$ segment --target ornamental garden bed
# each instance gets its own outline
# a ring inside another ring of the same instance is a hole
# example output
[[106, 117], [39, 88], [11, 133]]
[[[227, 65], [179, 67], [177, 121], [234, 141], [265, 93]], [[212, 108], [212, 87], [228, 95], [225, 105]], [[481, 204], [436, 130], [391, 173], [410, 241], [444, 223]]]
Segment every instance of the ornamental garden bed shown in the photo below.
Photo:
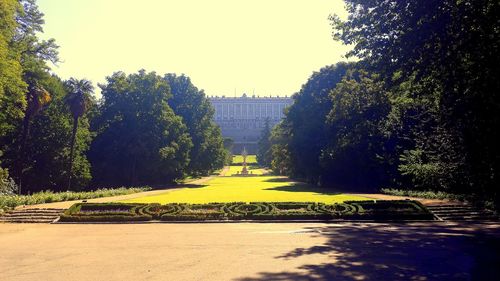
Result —
[[146, 221], [168, 221], [172, 222], [193, 221], [263, 221], [306, 220], [317, 221], [344, 220], [369, 220], [382, 221], [405, 220], [434, 220], [433, 214], [417, 201], [404, 200], [398, 201], [371, 201], [349, 201], [337, 204], [328, 204], [309, 202], [256, 202], [246, 203], [242, 202], [226, 203], [192, 204], [168, 204], [164, 205], [156, 204], [121, 203], [78, 203], [69, 208], [60, 218], [59, 222], [123, 222]]

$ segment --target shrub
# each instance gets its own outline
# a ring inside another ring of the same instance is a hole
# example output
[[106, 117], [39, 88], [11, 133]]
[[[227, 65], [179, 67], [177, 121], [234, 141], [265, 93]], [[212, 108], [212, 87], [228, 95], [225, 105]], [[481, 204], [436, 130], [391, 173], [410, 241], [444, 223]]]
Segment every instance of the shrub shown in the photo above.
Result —
[[393, 189], [389, 188], [382, 188], [381, 191], [382, 193], [392, 195], [399, 196], [403, 196], [419, 198], [432, 199], [441, 199], [439, 200], [445, 199], [459, 201], [469, 201], [471, 196], [456, 194], [440, 191], [433, 191], [429, 190], [425, 191], [417, 190]]
[[321, 203], [307, 202], [257, 202], [245, 203], [241, 202], [225, 203], [193, 204], [168, 204], [164, 205], [152, 204], [116, 203], [92, 204], [78, 203], [74, 205], [61, 217], [61, 221], [91, 222], [100, 221], [127, 221], [127, 217], [132, 221], [154, 220], [171, 221], [216, 221], [239, 220], [321, 220], [344, 219], [369, 220], [433, 220], [433, 215], [419, 202], [407, 200], [393, 201], [372, 201], [354, 201], [330, 205]]
[[121, 188], [111, 189], [98, 189], [94, 191], [82, 192], [59, 192], [45, 191], [39, 192], [29, 195], [22, 195], [10, 194], [6, 195], [0, 193], [0, 210], [6, 210], [14, 208], [21, 205], [30, 205], [66, 201], [88, 199], [114, 196], [130, 194], [151, 190], [151, 187], [126, 188], [122, 187]]
[[3, 195], [13, 195], [18, 191], [18, 187], [13, 179], [8, 176], [7, 173], [3, 173], [3, 171], [6, 171], [0, 168], [0, 196]]

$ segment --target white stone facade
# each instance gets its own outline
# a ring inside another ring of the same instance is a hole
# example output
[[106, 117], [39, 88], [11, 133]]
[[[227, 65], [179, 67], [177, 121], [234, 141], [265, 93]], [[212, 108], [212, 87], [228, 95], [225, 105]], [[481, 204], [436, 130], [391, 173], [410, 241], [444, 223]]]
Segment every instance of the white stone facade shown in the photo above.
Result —
[[271, 127], [277, 124], [284, 116], [284, 109], [288, 106], [292, 104], [293, 100], [288, 97], [248, 97], [244, 94], [243, 96], [234, 98], [230, 97], [210, 97], [209, 99], [215, 109], [214, 121], [221, 127], [222, 135], [229, 138], [233, 139], [235, 145], [234, 152], [238, 153], [243, 147], [247, 147], [250, 153], [255, 153], [255, 148], [265, 124], [265, 120], [269, 119]]

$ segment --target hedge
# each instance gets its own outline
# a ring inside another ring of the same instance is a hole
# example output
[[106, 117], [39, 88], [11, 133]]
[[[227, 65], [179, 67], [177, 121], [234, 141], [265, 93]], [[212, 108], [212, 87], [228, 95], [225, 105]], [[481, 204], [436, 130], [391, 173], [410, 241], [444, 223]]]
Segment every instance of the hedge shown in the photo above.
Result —
[[255, 202], [247, 203], [241, 202], [197, 204], [179, 204], [175, 203], [163, 205], [157, 204], [113, 203], [76, 203], [62, 215], [60, 221], [67, 222], [96, 222], [100, 221], [104, 222], [141, 221], [157, 220], [168, 221], [208, 221], [251, 220], [332, 220], [338, 219], [363, 220], [434, 220], [433, 214], [418, 202], [407, 200], [384, 201], [369, 200], [371, 201], [350, 201], [338, 204], [327, 204], [311, 202]]

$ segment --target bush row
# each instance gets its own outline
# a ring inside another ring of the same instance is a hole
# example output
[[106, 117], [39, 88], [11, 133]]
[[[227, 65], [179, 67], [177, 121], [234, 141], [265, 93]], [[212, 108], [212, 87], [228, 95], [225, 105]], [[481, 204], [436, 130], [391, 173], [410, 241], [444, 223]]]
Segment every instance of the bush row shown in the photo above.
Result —
[[445, 199], [459, 201], [468, 201], [472, 199], [470, 195], [458, 194], [450, 193], [442, 191], [434, 191], [430, 190], [424, 191], [420, 190], [402, 189], [382, 188], [381, 191], [382, 193], [397, 196], [404, 196], [417, 198], [434, 199]]
[[76, 203], [61, 216], [61, 221], [67, 222], [124, 221], [128, 218], [132, 221], [158, 220], [169, 221], [203, 221], [212, 220], [216, 221], [235, 220], [321, 220], [344, 219], [375, 220], [433, 220], [433, 215], [423, 205], [415, 201], [406, 200], [402, 201], [353, 201], [332, 205], [320, 203], [306, 202], [257, 202], [245, 203], [241, 202], [225, 203], [193, 204], [168, 204], [164, 205], [156, 204], [99, 203]]
[[6, 195], [0, 194], [0, 212], [11, 209], [21, 205], [30, 205], [66, 201], [88, 199], [123, 195], [146, 191], [151, 190], [151, 187], [126, 188], [122, 187], [121, 188], [109, 189], [98, 189], [94, 191], [80, 192], [59, 192], [45, 191], [34, 193], [30, 195]]

